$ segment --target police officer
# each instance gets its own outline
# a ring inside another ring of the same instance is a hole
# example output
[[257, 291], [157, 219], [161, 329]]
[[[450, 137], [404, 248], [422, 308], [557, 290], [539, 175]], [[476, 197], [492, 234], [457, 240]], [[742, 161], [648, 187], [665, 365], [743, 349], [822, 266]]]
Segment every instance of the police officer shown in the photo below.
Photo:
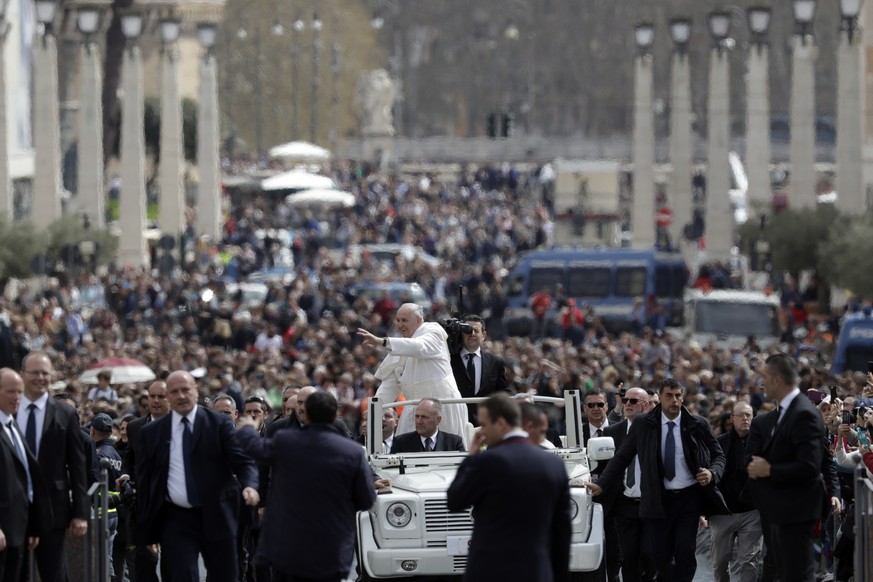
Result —
[[[116, 481], [121, 475], [122, 459], [120, 455], [116, 450], [111, 439], [113, 424], [111, 417], [104, 413], [99, 413], [94, 416], [89, 424], [90, 434], [95, 443], [98, 459], [107, 459], [108, 481], [110, 496], [108, 505], [109, 543], [109, 559], [110, 573], [112, 582], [118, 582], [119, 578], [116, 574], [112, 560], [114, 539], [116, 535], [118, 526], [118, 516], [117, 509], [119, 498], [117, 490]], [[123, 564], [119, 564], [119, 572], [123, 572]]]

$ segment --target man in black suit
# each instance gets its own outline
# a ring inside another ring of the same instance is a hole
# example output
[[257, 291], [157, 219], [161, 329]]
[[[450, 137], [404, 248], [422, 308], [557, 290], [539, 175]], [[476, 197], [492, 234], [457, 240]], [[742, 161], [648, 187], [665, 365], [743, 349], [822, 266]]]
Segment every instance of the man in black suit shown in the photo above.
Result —
[[[122, 476], [119, 480], [118, 487], [125, 481], [136, 475], [136, 464], [141, 452], [142, 441], [141, 436], [143, 427], [150, 423], [163, 417], [169, 413], [170, 407], [167, 395], [166, 381], [157, 380], [148, 387], [148, 414], [130, 422], [128, 426], [128, 447], [122, 462]], [[136, 548], [134, 558], [135, 580], [139, 582], [158, 582], [157, 570], [158, 560], [158, 555], [149, 548], [140, 545]], [[133, 484], [137, 486], [134, 479]]]
[[361, 446], [341, 435], [332, 427], [337, 411], [337, 401], [329, 392], [317, 391], [305, 400], [307, 423], [301, 430], [281, 430], [273, 437], [262, 438], [254, 431], [254, 422], [244, 417], [240, 422], [239, 438], [244, 450], [260, 462], [271, 464], [273, 478], [264, 518], [261, 525], [262, 534], [256, 555], [256, 563], [265, 563], [273, 568], [274, 582], [289, 582], [299, 580], [326, 582], [338, 582], [346, 577], [351, 569], [355, 538], [355, 516], [357, 512], [369, 509], [376, 500], [370, 469]]
[[64, 541], [68, 530], [74, 536], [82, 536], [86, 533], [90, 511], [87, 490], [86, 463], [84, 434], [80, 426], [76, 408], [48, 396], [54, 370], [50, 359], [45, 352], [30, 352], [22, 362], [24, 393], [17, 416], [17, 423], [28, 447], [37, 459], [45, 481], [49, 486], [49, 496], [53, 517], [52, 528], [40, 536], [40, 543], [35, 552], [40, 577], [43, 582], [66, 582], [68, 578]]
[[[604, 492], [599, 500], [603, 507], [605, 519], [607, 575], [609, 580], [618, 580], [619, 566], [624, 582], [653, 582], [657, 574], [649, 536], [645, 522], [640, 516], [641, 491], [639, 462], [636, 457], [626, 470], [621, 483]], [[651, 402], [648, 394], [643, 388], [635, 387], [626, 391], [622, 401], [625, 419], [604, 429], [604, 436], [613, 437], [615, 449], [619, 449], [635, 420], [651, 410]], [[607, 465], [602, 464], [595, 469], [594, 474], [602, 474]]]
[[749, 480], [744, 490], [744, 498], [751, 500], [760, 512], [763, 524], [768, 530], [765, 540], [773, 554], [779, 579], [794, 582], [815, 581], [813, 529], [816, 520], [821, 516], [824, 487], [821, 474], [824, 431], [821, 415], [796, 386], [797, 374], [794, 359], [784, 354], [777, 354], [768, 358], [762, 372], [767, 397], [780, 403], [778, 409], [768, 414], [757, 417], [752, 423], [746, 454]]
[[[477, 315], [467, 315], [461, 320], [470, 326], [471, 334], [463, 333], [463, 340], [464, 346], [459, 353], [451, 355], [451, 363], [452, 371], [462, 397], [489, 396], [499, 392], [508, 392], [507, 382], [505, 376], [505, 365], [503, 360], [491, 353], [480, 349], [487, 336], [483, 319]], [[476, 404], [468, 404], [468, 419], [477, 426]]]
[[[569, 510], [570, 500], [569, 481], [563, 462], [531, 442], [520, 428], [521, 416], [518, 404], [506, 395], [497, 394], [481, 404], [478, 413], [481, 427], [474, 438], [470, 454], [459, 467], [456, 476], [447, 492], [447, 503], [450, 511], [459, 512], [473, 505], [474, 528], [464, 580], [470, 581], [533, 580], [544, 582], [568, 580], [571, 527]], [[482, 445], [489, 447], [481, 453]]]
[[583, 424], [583, 445], [587, 446], [588, 440], [592, 437], [603, 436], [603, 431], [610, 425], [607, 416], [607, 402], [605, 394], [598, 389], [593, 389], [586, 392], [584, 396], [583, 407], [583, 412], [587, 418], [587, 422]]
[[26, 560], [26, 551], [38, 547], [40, 533], [51, 528], [50, 506], [46, 503], [47, 493], [40, 469], [34, 456], [24, 444], [24, 436], [20, 433], [14, 420], [23, 394], [23, 381], [17, 373], [7, 367], [0, 370], [0, 475], [4, 475], [0, 482], [0, 537], [0, 580], [18, 582]]
[[442, 417], [442, 406], [438, 399], [422, 399], [415, 409], [415, 431], [394, 436], [391, 453], [403, 453], [449, 451], [466, 451], [461, 436], [438, 430]]
[[715, 486], [724, 469], [724, 455], [714, 436], [706, 419], [692, 415], [682, 405], [684, 388], [673, 379], [665, 379], [659, 386], [660, 404], [650, 412], [635, 420], [622, 444], [595, 484], [587, 485], [595, 496], [626, 483], [626, 471], [637, 456], [640, 470], [640, 517], [646, 521], [653, 552], [660, 578], [677, 582], [692, 582], [696, 569], [696, 541], [699, 515], [727, 514], [727, 508], [720, 493]]
[[236, 544], [240, 496], [249, 505], [257, 505], [257, 470], [253, 461], [243, 453], [239, 445], [234, 425], [227, 416], [197, 405], [198, 392], [195, 380], [187, 371], [177, 371], [170, 374], [166, 381], [171, 413], [143, 427], [141, 449], [136, 468], [137, 498], [139, 523], [135, 531], [138, 544], [161, 544], [161, 579], [165, 582], [199, 582], [198, 555], [202, 555], [210, 581], [236, 582], [238, 575]]

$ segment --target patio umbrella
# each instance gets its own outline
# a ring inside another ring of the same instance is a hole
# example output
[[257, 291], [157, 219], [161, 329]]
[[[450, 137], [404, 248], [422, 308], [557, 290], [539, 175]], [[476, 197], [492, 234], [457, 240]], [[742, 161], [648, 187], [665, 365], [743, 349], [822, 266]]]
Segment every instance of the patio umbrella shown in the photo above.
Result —
[[269, 150], [269, 154], [270, 158], [276, 158], [291, 161], [304, 161], [317, 162], [326, 161], [331, 158], [331, 153], [326, 149], [318, 146], [314, 144], [302, 141], [296, 141], [275, 146]]
[[289, 195], [286, 198], [286, 203], [291, 206], [296, 207], [316, 207], [318, 206], [330, 208], [341, 207], [352, 207], [355, 203], [355, 197], [352, 193], [337, 190], [323, 189], [312, 189]]
[[109, 371], [111, 375], [110, 383], [115, 384], [145, 382], [156, 379], [155, 373], [147, 366], [143, 363], [137, 360], [125, 358], [110, 358], [96, 363], [91, 366], [84, 372], [80, 375], [79, 380], [86, 384], [94, 384], [98, 383], [97, 376], [101, 371]]
[[282, 173], [266, 179], [261, 182], [261, 188], [265, 191], [288, 190], [303, 190], [317, 188], [332, 189], [336, 186], [333, 180], [328, 177], [299, 170], [294, 170]]

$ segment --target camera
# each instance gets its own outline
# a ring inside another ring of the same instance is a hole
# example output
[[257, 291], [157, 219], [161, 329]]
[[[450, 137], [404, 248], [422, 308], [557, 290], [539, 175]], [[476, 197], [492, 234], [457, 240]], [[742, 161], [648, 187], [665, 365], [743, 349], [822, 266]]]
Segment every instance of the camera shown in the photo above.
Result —
[[459, 353], [464, 344], [463, 339], [463, 334], [468, 334], [472, 332], [472, 325], [463, 322], [457, 318], [452, 318], [439, 323], [448, 334], [447, 342], [450, 353], [454, 354]]

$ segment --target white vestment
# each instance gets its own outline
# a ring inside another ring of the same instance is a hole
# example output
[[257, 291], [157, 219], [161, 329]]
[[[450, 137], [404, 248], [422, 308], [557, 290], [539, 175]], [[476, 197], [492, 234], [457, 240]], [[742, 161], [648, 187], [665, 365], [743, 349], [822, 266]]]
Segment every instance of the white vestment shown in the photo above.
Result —
[[[422, 323], [410, 338], [389, 338], [390, 351], [374, 374], [382, 382], [375, 396], [387, 402], [395, 402], [401, 392], [407, 400], [418, 400], [424, 398], [446, 399], [451, 398], [461, 398], [451, 367], [446, 332], [437, 322]], [[463, 404], [443, 404], [440, 430], [460, 436], [469, 450], [467, 406]], [[415, 431], [414, 406], [405, 406], [396, 430], [397, 435]]]

